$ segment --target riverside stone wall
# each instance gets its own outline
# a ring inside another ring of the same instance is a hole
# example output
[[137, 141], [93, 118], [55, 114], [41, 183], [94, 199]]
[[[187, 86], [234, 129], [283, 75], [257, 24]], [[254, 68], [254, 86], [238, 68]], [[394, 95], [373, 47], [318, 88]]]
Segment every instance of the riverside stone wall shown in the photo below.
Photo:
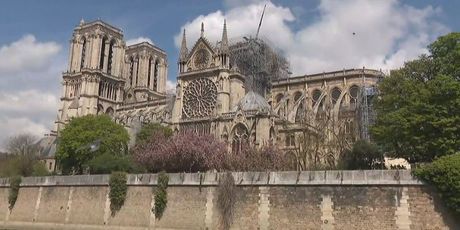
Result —
[[[237, 186], [235, 212], [232, 229], [335, 229], [339, 230], [360, 229], [460, 229], [455, 220], [445, 209], [436, 194], [430, 188], [411, 176], [410, 171], [402, 170], [380, 171], [337, 171], [246, 173], [233, 173]], [[0, 228], [13, 229], [219, 229], [220, 212], [217, 208], [217, 187], [220, 174], [213, 173], [169, 174], [170, 180], [168, 191], [168, 206], [161, 220], [156, 220], [152, 212], [154, 192], [157, 178], [156, 174], [128, 175], [128, 193], [124, 206], [113, 217], [110, 212], [109, 187], [108, 188], [109, 175], [42, 177], [23, 178], [17, 202], [12, 210], [8, 210], [8, 179], [0, 179]]]

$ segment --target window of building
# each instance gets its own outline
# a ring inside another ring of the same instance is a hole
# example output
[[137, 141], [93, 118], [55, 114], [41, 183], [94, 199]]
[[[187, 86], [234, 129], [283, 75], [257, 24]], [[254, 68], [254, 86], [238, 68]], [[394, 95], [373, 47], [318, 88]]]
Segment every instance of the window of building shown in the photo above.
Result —
[[159, 65], [158, 60], [155, 61], [154, 72], [154, 78], [153, 82], [154, 80], [153, 85], [154, 83], [153, 88], [156, 92], [157, 90], [158, 74], [159, 70]]
[[99, 69], [101, 69], [102, 70], [104, 66], [104, 60], [106, 53], [105, 55], [105, 50], [107, 39], [107, 37], [103, 37], [101, 47], [100, 54], [100, 58]]
[[115, 41], [116, 40], [112, 40], [110, 43], [109, 47], [108, 56], [108, 60], [107, 73], [110, 74], [112, 73], [112, 68], [113, 58], [114, 54], [113, 56]]
[[83, 37], [82, 51], [81, 56], [81, 62], [80, 69], [83, 69], [85, 65], [86, 51], [87, 41], [86, 43], [86, 38]]
[[332, 89], [331, 94], [331, 98], [332, 104], [334, 104], [335, 105], [338, 101], [340, 97], [341, 93], [341, 90], [337, 87], [336, 87]]
[[150, 88], [151, 76], [152, 68], [153, 60], [152, 62], [152, 57], [149, 58], [148, 67], [148, 73], [147, 84], [147, 88], [151, 89]]

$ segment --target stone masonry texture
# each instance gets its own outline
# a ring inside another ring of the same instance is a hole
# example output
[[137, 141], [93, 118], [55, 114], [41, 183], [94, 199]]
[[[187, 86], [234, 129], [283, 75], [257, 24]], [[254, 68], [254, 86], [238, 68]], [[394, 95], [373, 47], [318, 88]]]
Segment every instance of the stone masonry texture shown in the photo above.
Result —
[[[404, 172], [401, 177], [392, 177], [392, 171], [366, 173], [361, 171], [348, 178], [344, 177], [339, 180], [327, 180], [329, 173], [336, 179], [338, 174], [351, 175], [355, 172], [340, 173], [316, 172], [315, 177], [302, 175], [296, 172], [261, 174], [257, 178], [243, 174], [234, 174], [237, 187], [235, 191], [236, 200], [232, 229], [261, 229], [364, 230], [397, 230], [401, 229], [420, 230], [441, 230], [460, 229], [459, 220], [455, 219], [432, 188], [417, 181]], [[112, 216], [109, 212], [107, 195], [110, 189], [107, 184], [108, 177], [102, 176], [91, 178], [91, 176], [59, 178], [24, 178], [16, 204], [8, 216], [8, 184], [0, 182], [0, 229], [172, 229], [219, 229], [220, 215], [217, 208], [218, 198], [216, 191], [218, 175], [213, 176], [209, 174], [205, 177], [193, 174], [185, 174], [171, 175], [168, 190], [168, 202], [163, 217], [159, 220], [152, 218], [152, 201], [156, 185], [156, 175], [142, 176], [130, 175], [128, 179], [128, 193], [123, 207]], [[364, 175], [361, 181], [356, 180], [357, 175]]]

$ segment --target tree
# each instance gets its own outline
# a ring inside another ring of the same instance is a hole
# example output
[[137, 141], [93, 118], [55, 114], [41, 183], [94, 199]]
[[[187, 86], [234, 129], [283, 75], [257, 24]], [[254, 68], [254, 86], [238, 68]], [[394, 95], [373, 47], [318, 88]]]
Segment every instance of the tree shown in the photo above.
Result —
[[308, 111], [303, 114], [303, 118], [300, 122], [299, 131], [295, 137], [296, 139], [293, 151], [296, 159], [298, 170], [313, 170], [336, 167], [340, 157], [346, 150], [350, 148], [353, 140], [352, 135], [354, 133], [345, 133], [345, 120], [339, 118], [339, 115], [333, 111], [329, 102], [325, 102], [325, 109], [316, 113]]
[[14, 136], [9, 139], [6, 144], [6, 149], [9, 154], [18, 155], [33, 155], [37, 154], [38, 149], [36, 145], [34, 144], [37, 142], [37, 138], [34, 136], [30, 134], [19, 134], [21, 135]]
[[219, 170], [223, 169], [227, 150], [226, 145], [211, 135], [201, 135], [191, 132], [181, 132], [176, 134], [171, 137], [167, 137], [163, 132], [155, 132], [149, 141], [136, 146], [133, 150], [133, 156], [136, 162], [144, 167], [150, 172], [157, 172], [161, 171], [172, 172], [191, 172], [206, 171], [214, 169]]
[[90, 174], [111, 174], [112, 172], [123, 171], [121, 172], [138, 173], [143, 172], [143, 170], [134, 163], [130, 155], [115, 155], [107, 152], [92, 158], [86, 165], [89, 170]]
[[460, 215], [460, 152], [455, 154], [441, 157], [429, 164], [423, 166], [415, 170], [415, 175], [421, 179], [430, 183], [436, 187], [448, 207], [452, 208], [456, 215]]
[[375, 102], [377, 116], [375, 125], [371, 129], [373, 138], [390, 156], [406, 158], [410, 163], [421, 162], [429, 162], [440, 156], [452, 154], [460, 150], [460, 84], [459, 79], [460, 61], [459, 57], [460, 43], [460, 33], [453, 33], [440, 38], [428, 47], [432, 56], [422, 56], [416, 60], [408, 62], [399, 70], [392, 71], [389, 77], [385, 78], [379, 86], [380, 95]]
[[0, 161], [0, 177], [8, 177], [20, 175], [21, 176], [44, 176], [49, 174], [44, 163], [39, 161], [38, 151], [39, 149], [36, 143], [37, 140], [36, 137], [30, 134], [21, 134], [16, 136], [11, 137], [6, 143], [6, 148], [9, 153], [3, 157]]
[[164, 136], [168, 137], [172, 136], [173, 132], [170, 128], [162, 125], [158, 123], [150, 123], [142, 126], [141, 130], [137, 133], [136, 138], [136, 143], [143, 143], [151, 138], [157, 132], [162, 132]]
[[202, 172], [212, 170], [254, 171], [277, 170], [282, 170], [287, 168], [287, 162], [280, 150], [273, 145], [266, 145], [259, 147], [245, 143], [240, 152], [236, 153], [229, 152], [226, 144], [210, 134], [201, 135], [193, 132], [181, 132], [169, 137], [162, 132], [154, 132], [152, 137], [148, 140], [137, 145], [133, 150], [133, 156], [136, 162], [144, 167], [150, 172], [157, 172], [161, 171], [172, 172]]
[[73, 172], [82, 174], [84, 167], [82, 167], [96, 157], [105, 154], [121, 156], [127, 154], [129, 137], [128, 132], [120, 125], [112, 121], [108, 115], [88, 115], [81, 117], [72, 119], [61, 132], [56, 156], [59, 163], [64, 174], [68, 174]]
[[354, 143], [352, 149], [346, 151], [342, 156], [340, 164], [341, 164], [341, 168], [348, 170], [355, 170], [376, 169], [380, 169], [384, 167], [384, 156], [383, 154], [374, 143], [369, 142], [365, 140], [359, 140]]
[[288, 160], [285, 156], [280, 149], [278, 149], [275, 145], [271, 144], [264, 145], [260, 147], [245, 143], [242, 147], [241, 152], [233, 153], [227, 153], [225, 158], [226, 162], [224, 162], [223, 168], [227, 170], [238, 171], [258, 171], [277, 170], [281, 170], [292, 169], [289, 166]]

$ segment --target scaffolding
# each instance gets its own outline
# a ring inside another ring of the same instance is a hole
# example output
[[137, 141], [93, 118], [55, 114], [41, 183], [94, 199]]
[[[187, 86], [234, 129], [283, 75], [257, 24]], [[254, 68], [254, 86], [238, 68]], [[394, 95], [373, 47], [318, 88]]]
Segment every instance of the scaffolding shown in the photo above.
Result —
[[245, 87], [247, 92], [252, 90], [264, 96], [271, 91], [271, 81], [277, 79], [286, 78], [290, 75], [289, 64], [286, 58], [282, 55], [280, 51], [274, 48], [265, 40], [259, 38], [243, 37], [243, 38], [232, 41], [230, 45], [230, 61], [232, 68], [235, 68], [246, 77]]
[[360, 94], [358, 106], [358, 115], [360, 126], [360, 138], [364, 140], [370, 140], [370, 136], [369, 129], [375, 122], [376, 113], [374, 109], [373, 102], [378, 95], [377, 87], [373, 86], [373, 87], [362, 86], [360, 90]]

